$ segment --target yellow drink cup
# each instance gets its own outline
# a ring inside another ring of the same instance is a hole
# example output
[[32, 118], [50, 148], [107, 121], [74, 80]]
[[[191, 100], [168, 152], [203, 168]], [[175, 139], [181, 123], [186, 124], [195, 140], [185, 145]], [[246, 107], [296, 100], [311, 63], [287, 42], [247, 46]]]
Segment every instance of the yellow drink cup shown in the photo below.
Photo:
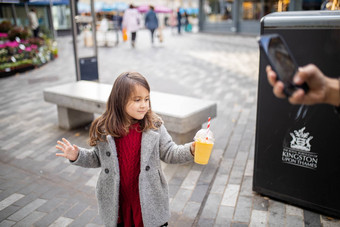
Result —
[[197, 140], [195, 144], [195, 149], [194, 162], [198, 164], [206, 165], [208, 163], [210, 156], [214, 143], [213, 143], [209, 141], [201, 141]]

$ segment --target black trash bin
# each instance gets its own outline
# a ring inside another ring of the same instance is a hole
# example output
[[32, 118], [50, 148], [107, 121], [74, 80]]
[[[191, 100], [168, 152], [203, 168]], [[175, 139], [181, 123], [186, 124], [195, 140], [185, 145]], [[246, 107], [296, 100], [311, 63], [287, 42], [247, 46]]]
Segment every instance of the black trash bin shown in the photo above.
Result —
[[[258, 96], [254, 167], [253, 190], [261, 194], [333, 217], [340, 218], [340, 118], [333, 107], [329, 105], [316, 105], [312, 106], [292, 105], [285, 99], [279, 99], [274, 96], [266, 77], [265, 68], [268, 63], [263, 53], [261, 51], [258, 87]], [[261, 22], [261, 34], [277, 33], [283, 36], [300, 66], [313, 63], [319, 67], [327, 76], [335, 78], [340, 77], [340, 11], [305, 11], [303, 12], [294, 12], [274, 13], [264, 17]]]

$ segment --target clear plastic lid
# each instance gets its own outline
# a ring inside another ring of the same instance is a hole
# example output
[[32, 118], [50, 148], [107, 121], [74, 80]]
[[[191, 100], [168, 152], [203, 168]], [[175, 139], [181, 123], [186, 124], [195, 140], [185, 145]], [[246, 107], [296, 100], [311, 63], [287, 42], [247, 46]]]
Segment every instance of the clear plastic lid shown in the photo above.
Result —
[[205, 129], [200, 129], [196, 134], [194, 138], [195, 141], [203, 142], [214, 143], [215, 139], [213, 134], [211, 130]]

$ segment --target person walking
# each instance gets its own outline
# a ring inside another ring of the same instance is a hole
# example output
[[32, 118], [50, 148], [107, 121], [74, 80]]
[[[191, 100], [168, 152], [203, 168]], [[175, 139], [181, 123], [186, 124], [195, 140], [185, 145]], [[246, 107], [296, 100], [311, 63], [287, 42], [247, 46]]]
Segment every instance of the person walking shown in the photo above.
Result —
[[184, 11], [185, 25], [185, 31], [188, 32], [189, 32], [189, 16], [186, 11]]
[[178, 8], [177, 11], [177, 22], [178, 34], [181, 34], [181, 28], [182, 22], [181, 24], [182, 16], [180, 10], [180, 8]]
[[150, 10], [147, 13], [145, 17], [145, 26], [149, 31], [150, 29], [151, 37], [151, 42], [153, 45], [154, 41], [154, 33], [155, 31], [158, 27], [158, 19], [155, 12], [154, 11], [154, 7], [152, 6], [150, 6]]
[[123, 17], [122, 26], [124, 30], [124, 27], [127, 31], [127, 32], [131, 33], [131, 44], [134, 49], [135, 45], [137, 32], [139, 30], [140, 26], [141, 16], [137, 9], [132, 5], [134, 4], [130, 4], [129, 8], [125, 10], [124, 16]]
[[29, 23], [30, 27], [32, 30], [33, 35], [35, 38], [38, 37], [39, 32], [40, 28], [39, 30], [39, 24], [37, 16], [36, 11], [35, 9], [31, 9], [29, 13], [28, 14]]
[[195, 142], [179, 145], [175, 144], [164, 126], [162, 119], [152, 111], [150, 99], [150, 88], [146, 78], [136, 72], [127, 72], [121, 74], [114, 82], [111, 93], [108, 99], [106, 110], [100, 117], [93, 121], [90, 128], [90, 138], [89, 143], [92, 149], [85, 149], [72, 144], [64, 138], [55, 147], [63, 152], [55, 155], [68, 159], [74, 165], [91, 168], [101, 167], [101, 172], [98, 179], [96, 191], [99, 211], [105, 226], [145, 227], [166, 226], [170, 216], [168, 192], [168, 185], [161, 166], [161, 161], [168, 163], [182, 163], [193, 162], [195, 149]]

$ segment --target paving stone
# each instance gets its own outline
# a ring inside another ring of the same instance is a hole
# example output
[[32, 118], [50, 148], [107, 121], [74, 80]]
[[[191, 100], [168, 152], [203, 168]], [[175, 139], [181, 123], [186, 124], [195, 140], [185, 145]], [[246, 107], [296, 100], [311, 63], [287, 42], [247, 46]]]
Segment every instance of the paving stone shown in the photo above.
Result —
[[51, 227], [66, 226], [67, 226], [74, 221], [73, 220], [73, 219], [62, 217], [60, 217], [50, 225], [48, 226]]
[[70, 209], [63, 215], [68, 218], [74, 219], [80, 215], [82, 213], [88, 208], [88, 204], [80, 202], [79, 202]]
[[201, 218], [211, 218], [215, 219], [216, 215], [217, 217], [218, 208], [220, 207], [216, 206], [216, 204], [220, 204], [222, 198], [222, 194], [220, 194], [210, 193], [206, 202], [203, 210], [201, 216]]
[[230, 206], [235, 207], [238, 196], [240, 185], [228, 184], [225, 190], [222, 200], [221, 205], [228, 206]]
[[3, 220], [7, 218], [13, 214], [21, 208], [21, 207], [11, 205], [5, 208], [1, 211], [0, 212], [0, 220]]
[[7, 218], [10, 220], [16, 221], [20, 221], [21, 220], [32, 212], [36, 210], [39, 207], [45, 203], [46, 203], [46, 200], [40, 199], [36, 199], [25, 206], [19, 210], [9, 217]]
[[192, 202], [188, 201], [190, 202], [187, 202], [185, 207], [184, 208], [182, 217], [179, 219], [181, 220], [183, 216], [186, 219], [194, 220], [196, 217], [200, 208], [201, 203]]
[[16, 193], [15, 193], [11, 195], [5, 199], [0, 202], [0, 211], [4, 209], [14, 203], [18, 200], [19, 200], [24, 197], [24, 195]]
[[97, 210], [93, 209], [88, 209], [73, 221], [69, 226], [69, 227], [73, 227], [84, 226], [88, 223], [90, 223], [93, 218], [97, 216]]
[[40, 219], [44, 216], [46, 215], [46, 213], [35, 211], [34, 211], [31, 213], [23, 219], [14, 225], [15, 227], [22, 226], [29, 226], [33, 225], [36, 221]]
[[250, 226], [253, 227], [262, 226], [266, 225], [267, 219], [267, 215], [268, 215], [266, 211], [264, 211], [254, 210], [256, 209], [252, 210], [251, 218], [250, 223], [249, 227]]
[[180, 213], [182, 212], [184, 208], [192, 193], [192, 190], [180, 189], [179, 189], [177, 193], [173, 199], [170, 205], [170, 208], [171, 212], [175, 212]]
[[190, 201], [195, 202], [201, 203], [203, 200], [205, 196], [208, 189], [209, 185], [204, 183], [202, 184], [203, 183], [198, 183], [195, 188], [191, 196]]
[[321, 224], [320, 215], [317, 214], [313, 212], [308, 210], [304, 210], [304, 222], [306, 227], [314, 227], [321, 226]]
[[230, 226], [233, 218], [234, 211], [234, 207], [225, 206], [221, 205], [219, 208], [219, 209], [215, 222], [215, 226], [222, 225]]
[[[287, 215], [286, 220], [286, 225], [289, 226], [304, 226], [304, 222], [303, 217], [299, 216], [291, 215]], [[321, 224], [318, 226], [322, 226]], [[315, 226], [317, 226], [316, 224]]]
[[269, 202], [268, 199], [265, 198], [257, 195], [256, 194], [253, 198], [253, 209], [263, 211], [268, 211]]
[[34, 224], [37, 226], [48, 226], [58, 219], [59, 217], [64, 216], [65, 213], [71, 208], [73, 204], [67, 203], [69, 202], [64, 202], [54, 209], [53, 211], [49, 213], [41, 219]]
[[0, 222], [0, 227], [8, 227], [12, 226], [16, 224], [16, 222], [8, 220], [2, 220], [4, 221]]
[[252, 209], [252, 198], [250, 197], [243, 196], [239, 196], [238, 199], [234, 215], [233, 221], [249, 223], [252, 213], [252, 211], [255, 212]]

